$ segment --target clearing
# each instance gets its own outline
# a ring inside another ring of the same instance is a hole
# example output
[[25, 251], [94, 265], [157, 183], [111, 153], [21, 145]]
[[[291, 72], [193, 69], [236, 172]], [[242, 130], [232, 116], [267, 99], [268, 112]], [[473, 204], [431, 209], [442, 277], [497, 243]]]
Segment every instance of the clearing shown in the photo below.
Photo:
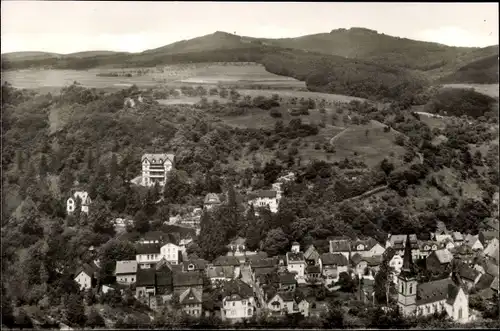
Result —
[[472, 88], [476, 91], [492, 97], [497, 98], [499, 97], [499, 84], [446, 84], [442, 86], [444, 87], [453, 88], [460, 88], [464, 89], [468, 88]]

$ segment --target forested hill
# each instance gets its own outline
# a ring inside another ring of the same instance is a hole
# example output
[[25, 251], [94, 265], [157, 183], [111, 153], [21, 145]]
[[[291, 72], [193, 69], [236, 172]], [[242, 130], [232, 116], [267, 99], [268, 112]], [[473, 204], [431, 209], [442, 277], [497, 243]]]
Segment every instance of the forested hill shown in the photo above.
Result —
[[497, 54], [483, 58], [468, 64], [460, 68], [455, 72], [440, 79], [440, 82], [445, 83], [470, 83], [475, 84], [488, 83], [493, 84], [499, 82], [499, 58]]
[[[169, 64], [207, 62], [256, 62], [264, 65], [268, 71], [280, 75], [293, 77], [306, 82], [308, 88], [312, 91], [344, 94], [376, 100], [407, 100], [422, 92], [437, 78], [448, 76], [448, 82], [453, 82], [453, 73], [471, 62], [498, 55], [498, 46], [483, 48], [460, 48], [384, 35], [368, 29], [353, 28], [348, 30], [342, 29], [326, 33], [286, 39], [262, 39], [240, 36], [223, 32], [218, 32], [189, 40], [182, 41], [140, 53], [112, 53], [100, 52], [87, 54], [83, 56], [76, 54], [64, 56], [47, 54], [41, 57], [21, 58], [17, 60], [12, 55], [2, 59], [2, 70], [34, 68], [82, 70], [104, 66], [125, 67], [150, 67]], [[476, 75], [475, 83], [490, 83], [497, 71], [493, 66], [487, 66], [482, 69], [483, 75]]]

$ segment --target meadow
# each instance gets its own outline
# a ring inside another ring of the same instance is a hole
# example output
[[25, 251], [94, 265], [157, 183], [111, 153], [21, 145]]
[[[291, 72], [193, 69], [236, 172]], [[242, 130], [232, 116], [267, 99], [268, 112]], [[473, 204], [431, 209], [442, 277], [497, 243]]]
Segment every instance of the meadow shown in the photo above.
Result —
[[499, 84], [446, 84], [442, 86], [444, 87], [455, 88], [472, 88], [477, 92], [482, 93], [489, 96], [494, 98], [498, 98], [499, 96]]
[[282, 88], [305, 88], [305, 83], [292, 78], [276, 75], [266, 71], [262, 65], [250, 63], [241, 63], [213, 64], [204, 64], [172, 65], [150, 68], [106, 69], [106, 68], [83, 70], [24, 70], [6, 71], [2, 73], [2, 84], [6, 81], [15, 87], [33, 89], [61, 87], [72, 84], [75, 80], [86, 87], [101, 88], [126, 88], [134, 84], [140, 87], [152, 87], [159, 84], [172, 85], [239, 85], [243, 86], [260, 85]]

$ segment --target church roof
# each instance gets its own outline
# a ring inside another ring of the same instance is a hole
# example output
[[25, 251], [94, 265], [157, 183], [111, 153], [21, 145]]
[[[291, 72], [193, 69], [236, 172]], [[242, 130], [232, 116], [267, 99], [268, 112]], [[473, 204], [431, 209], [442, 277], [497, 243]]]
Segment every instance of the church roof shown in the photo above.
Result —
[[[456, 287], [452, 280], [450, 278], [446, 278], [421, 284], [418, 285], [417, 292], [417, 305], [422, 305], [447, 299], [449, 299], [449, 285]], [[454, 290], [450, 290], [453, 292], [452, 295]]]

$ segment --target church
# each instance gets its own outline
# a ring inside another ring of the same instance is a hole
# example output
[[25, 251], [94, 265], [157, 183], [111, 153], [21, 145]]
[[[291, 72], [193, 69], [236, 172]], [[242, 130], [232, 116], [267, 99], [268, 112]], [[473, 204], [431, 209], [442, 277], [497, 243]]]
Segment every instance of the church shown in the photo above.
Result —
[[397, 292], [398, 290], [398, 306], [401, 312], [405, 316], [427, 316], [432, 314], [445, 312], [454, 321], [464, 323], [469, 321], [469, 300], [468, 295], [462, 287], [456, 285], [451, 278], [442, 279], [424, 283], [420, 283], [413, 264], [409, 236], [406, 241], [404, 254], [402, 271], [398, 277]]

